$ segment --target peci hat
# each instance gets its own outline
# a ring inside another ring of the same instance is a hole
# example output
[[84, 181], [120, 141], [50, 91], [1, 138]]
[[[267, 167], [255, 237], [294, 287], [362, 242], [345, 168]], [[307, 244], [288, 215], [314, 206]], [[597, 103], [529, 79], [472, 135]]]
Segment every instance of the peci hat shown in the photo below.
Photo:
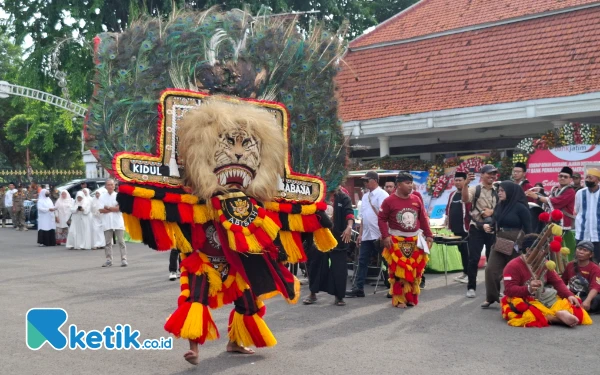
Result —
[[594, 245], [592, 242], [586, 241], [580, 241], [576, 246], [576, 248], [581, 248], [589, 251], [592, 252], [594, 251]]
[[514, 164], [514, 168], [519, 168], [523, 169], [524, 173], [525, 172], [527, 171], [526, 164], [521, 162], [518, 162]]
[[575, 178], [581, 178], [581, 174], [577, 172], [576, 172], [574, 173], [573, 173], [572, 177]]
[[570, 167], [566, 166], [562, 168], [560, 172], [561, 173], [569, 174], [572, 178], [573, 176], [573, 171]]
[[466, 179], [467, 177], [467, 173], [465, 172], [455, 172], [454, 178], [462, 178]]
[[494, 165], [488, 164], [486, 165], [484, 165], [480, 170], [481, 173], [490, 173], [497, 172], [498, 170]]
[[370, 171], [366, 173], [365, 176], [364, 176], [359, 179], [364, 180], [366, 180], [373, 179], [377, 181], [379, 180], [379, 176], [378, 176], [377, 172], [373, 171]]

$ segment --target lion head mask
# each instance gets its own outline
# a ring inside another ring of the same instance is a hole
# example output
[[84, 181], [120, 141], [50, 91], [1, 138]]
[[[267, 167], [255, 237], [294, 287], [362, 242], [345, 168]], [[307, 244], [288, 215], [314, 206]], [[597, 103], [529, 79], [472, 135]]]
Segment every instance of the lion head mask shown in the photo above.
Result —
[[213, 97], [200, 106], [186, 113], [181, 120], [178, 133], [179, 141], [179, 157], [183, 162], [186, 172], [185, 181], [197, 196], [207, 200], [215, 194], [233, 189], [239, 189], [247, 195], [263, 201], [272, 200], [277, 192], [279, 178], [283, 173], [285, 158], [285, 142], [282, 128], [277, 123], [274, 116], [266, 110], [254, 105], [240, 101], [233, 102], [219, 97]]

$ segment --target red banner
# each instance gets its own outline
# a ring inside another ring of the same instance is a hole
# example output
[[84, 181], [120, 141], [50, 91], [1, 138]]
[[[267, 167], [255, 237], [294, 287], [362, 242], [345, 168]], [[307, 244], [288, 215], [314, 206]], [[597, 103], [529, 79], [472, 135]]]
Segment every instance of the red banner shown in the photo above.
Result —
[[554, 186], [558, 184], [558, 174], [564, 166], [569, 166], [575, 172], [580, 172], [584, 178], [584, 166], [589, 163], [596, 163], [600, 162], [600, 146], [596, 145], [574, 145], [545, 150], [537, 150], [529, 156], [528, 163], [527, 178], [532, 185], [539, 182], [543, 183], [545, 191], [549, 191]]

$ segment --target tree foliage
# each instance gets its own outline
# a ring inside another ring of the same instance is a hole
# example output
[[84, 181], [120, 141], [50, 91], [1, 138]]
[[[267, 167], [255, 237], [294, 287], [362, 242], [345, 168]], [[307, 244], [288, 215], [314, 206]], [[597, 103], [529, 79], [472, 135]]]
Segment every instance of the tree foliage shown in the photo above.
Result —
[[[94, 68], [92, 56], [92, 41], [94, 36], [103, 32], [121, 32], [133, 21], [146, 14], [165, 18], [176, 9], [206, 9], [216, 5], [224, 10], [247, 7], [255, 14], [265, 5], [273, 13], [305, 12], [316, 11], [320, 12], [301, 17], [301, 25], [308, 26], [311, 17], [326, 20], [330, 29], [338, 29], [345, 21], [349, 23], [347, 38], [353, 39], [367, 29], [383, 21], [411, 5], [415, 0], [246, 0], [96, 0], [11, 0], [0, 3], [2, 10], [10, 16], [0, 28], [11, 38], [12, 43], [5, 37], [0, 37], [0, 79], [24, 86], [46, 91], [64, 98], [66, 92], [71, 100], [86, 105], [93, 91]], [[27, 99], [2, 99], [0, 106], [0, 164], [21, 165], [24, 160], [23, 147], [30, 145], [41, 165], [46, 167], [55, 166], [69, 169], [75, 159], [61, 156], [63, 151], [76, 153], [78, 140], [82, 124], [80, 120], [70, 125], [71, 115], [42, 103], [30, 104]], [[67, 86], [64, 90], [59, 86], [56, 73], [57, 69], [66, 73]], [[31, 136], [23, 138], [22, 126], [29, 123]], [[27, 49], [22, 52], [18, 46], [24, 45]], [[61, 160], [52, 161], [55, 156]]]

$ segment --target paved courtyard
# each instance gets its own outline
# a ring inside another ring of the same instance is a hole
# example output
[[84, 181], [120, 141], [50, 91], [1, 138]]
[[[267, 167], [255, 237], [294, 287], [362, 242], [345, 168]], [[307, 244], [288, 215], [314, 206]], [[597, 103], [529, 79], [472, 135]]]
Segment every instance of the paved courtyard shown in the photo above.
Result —
[[542, 329], [511, 328], [501, 319], [499, 307], [485, 311], [478, 307], [484, 297], [483, 273], [480, 272], [479, 296], [475, 299], [465, 299], [465, 286], [451, 282], [446, 288], [443, 275], [429, 275], [419, 307], [403, 310], [394, 309], [383, 291], [358, 299], [348, 299], [346, 308], [333, 306], [333, 297], [324, 296], [313, 306], [289, 305], [278, 297], [268, 301], [266, 320], [279, 342], [275, 348], [260, 349], [252, 356], [224, 354], [229, 307], [214, 311], [213, 316], [222, 336], [220, 340], [208, 343], [201, 348], [201, 364], [194, 368], [181, 358], [188, 345], [182, 340], [175, 340], [173, 350], [158, 351], [112, 350], [54, 350], [48, 344], [37, 351], [28, 350], [25, 341], [25, 315], [31, 307], [59, 307], [68, 311], [68, 320], [63, 329], [74, 323], [79, 329], [91, 330], [128, 323], [141, 332], [141, 339], [167, 337], [162, 327], [166, 318], [174, 309], [179, 291], [178, 282], [167, 281], [168, 253], [158, 253], [138, 244], [129, 244], [129, 267], [100, 268], [104, 258], [104, 251], [69, 251], [62, 247], [40, 248], [36, 246], [36, 231], [20, 232], [0, 228], [0, 314], [3, 328], [0, 332], [0, 374], [287, 374], [470, 374], [596, 374], [600, 365], [600, 324], [572, 329], [553, 327]]

